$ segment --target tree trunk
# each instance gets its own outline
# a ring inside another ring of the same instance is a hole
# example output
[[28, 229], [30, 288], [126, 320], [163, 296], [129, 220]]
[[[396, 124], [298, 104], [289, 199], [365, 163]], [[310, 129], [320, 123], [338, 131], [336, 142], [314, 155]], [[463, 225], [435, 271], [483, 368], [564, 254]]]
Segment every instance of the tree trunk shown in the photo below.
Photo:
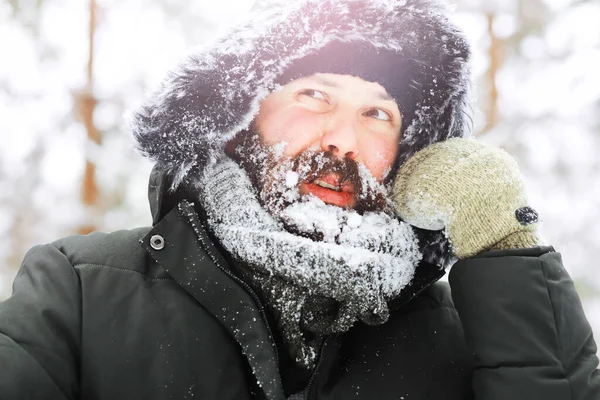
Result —
[[[88, 141], [97, 145], [101, 145], [101, 134], [94, 124], [93, 119], [97, 101], [93, 94], [93, 79], [94, 43], [96, 27], [96, 4], [95, 0], [90, 0], [89, 42], [89, 48], [87, 68], [87, 82], [85, 90], [80, 93], [77, 98], [79, 112], [87, 133], [87, 137]], [[96, 178], [96, 164], [87, 156], [82, 186], [81, 199], [83, 203], [89, 211], [87, 223], [82, 224], [78, 230], [79, 233], [86, 234], [96, 230], [96, 223], [92, 220], [93, 214], [93, 210], [98, 208], [99, 204], [99, 190]]]
[[499, 122], [500, 118], [498, 105], [499, 95], [497, 83], [497, 76], [502, 64], [501, 56], [503, 43], [497, 36], [494, 31], [493, 27], [495, 20], [495, 13], [490, 11], [486, 14], [487, 22], [488, 35], [490, 39], [490, 43], [488, 52], [489, 58], [489, 66], [485, 78], [488, 90], [488, 97], [486, 119], [486, 125], [481, 133], [484, 134], [494, 128]]

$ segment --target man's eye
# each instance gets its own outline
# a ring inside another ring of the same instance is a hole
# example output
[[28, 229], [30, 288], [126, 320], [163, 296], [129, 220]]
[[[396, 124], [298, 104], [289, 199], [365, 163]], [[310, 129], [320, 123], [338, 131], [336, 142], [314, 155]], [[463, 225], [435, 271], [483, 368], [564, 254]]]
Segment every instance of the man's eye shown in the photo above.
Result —
[[327, 98], [326, 94], [320, 91], [312, 89], [304, 89], [299, 92], [299, 94], [305, 95], [319, 100], [327, 100]]
[[391, 121], [391, 117], [389, 113], [381, 109], [371, 109], [364, 114], [367, 116], [369, 116], [379, 120], [386, 121]]

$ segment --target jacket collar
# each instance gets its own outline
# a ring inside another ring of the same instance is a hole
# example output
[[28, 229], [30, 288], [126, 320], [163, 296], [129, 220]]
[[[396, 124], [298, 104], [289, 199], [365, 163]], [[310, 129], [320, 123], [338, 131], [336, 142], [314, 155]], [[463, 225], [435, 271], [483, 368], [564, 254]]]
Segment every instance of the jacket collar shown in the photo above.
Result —
[[158, 223], [183, 200], [195, 201], [195, 197], [192, 192], [188, 190], [182, 185], [176, 190], [172, 190], [173, 178], [157, 165], [155, 165], [151, 172], [149, 180], [148, 197], [153, 224], [154, 226]]
[[[178, 284], [217, 319], [241, 347], [256, 378], [267, 399], [284, 399], [282, 384], [279, 371], [277, 350], [264, 314], [264, 310], [253, 293], [247, 285], [229, 271], [224, 257], [210, 239], [195, 211], [192, 204], [184, 200], [164, 215], [140, 242], [148, 253]], [[160, 246], [152, 245], [157, 235], [161, 238]], [[156, 204], [164, 204], [165, 198], [155, 197]], [[153, 210], [153, 216], [163, 216], [159, 209]]]

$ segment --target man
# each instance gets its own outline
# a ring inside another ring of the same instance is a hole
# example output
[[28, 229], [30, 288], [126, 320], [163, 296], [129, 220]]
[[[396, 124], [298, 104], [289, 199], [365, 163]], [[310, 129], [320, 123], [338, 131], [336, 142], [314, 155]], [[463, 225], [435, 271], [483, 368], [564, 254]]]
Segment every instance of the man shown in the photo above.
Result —
[[[518, 169], [507, 154], [460, 137], [465, 134], [468, 47], [434, 3], [427, 1], [321, 0], [274, 6], [259, 4], [255, 18], [189, 60], [167, 80], [163, 88], [137, 115], [133, 126], [140, 149], [157, 163], [149, 184], [153, 227], [68, 238], [30, 250], [16, 279], [13, 296], [0, 305], [0, 397], [42, 399], [119, 398], [292, 399], [599, 399], [600, 391], [596, 347], [577, 294], [554, 249], [542, 245], [537, 233], [537, 213], [528, 207]], [[454, 258], [449, 285], [437, 282]]]

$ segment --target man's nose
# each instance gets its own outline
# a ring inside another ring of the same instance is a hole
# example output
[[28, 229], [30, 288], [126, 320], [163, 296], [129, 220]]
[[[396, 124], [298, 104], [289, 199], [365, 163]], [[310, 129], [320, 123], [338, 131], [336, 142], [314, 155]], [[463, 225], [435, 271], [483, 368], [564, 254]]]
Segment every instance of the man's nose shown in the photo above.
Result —
[[325, 151], [330, 151], [332, 154], [344, 159], [346, 157], [354, 160], [359, 156], [358, 144], [358, 140], [356, 128], [348, 117], [344, 118], [331, 118], [326, 124], [321, 141], [321, 148]]

